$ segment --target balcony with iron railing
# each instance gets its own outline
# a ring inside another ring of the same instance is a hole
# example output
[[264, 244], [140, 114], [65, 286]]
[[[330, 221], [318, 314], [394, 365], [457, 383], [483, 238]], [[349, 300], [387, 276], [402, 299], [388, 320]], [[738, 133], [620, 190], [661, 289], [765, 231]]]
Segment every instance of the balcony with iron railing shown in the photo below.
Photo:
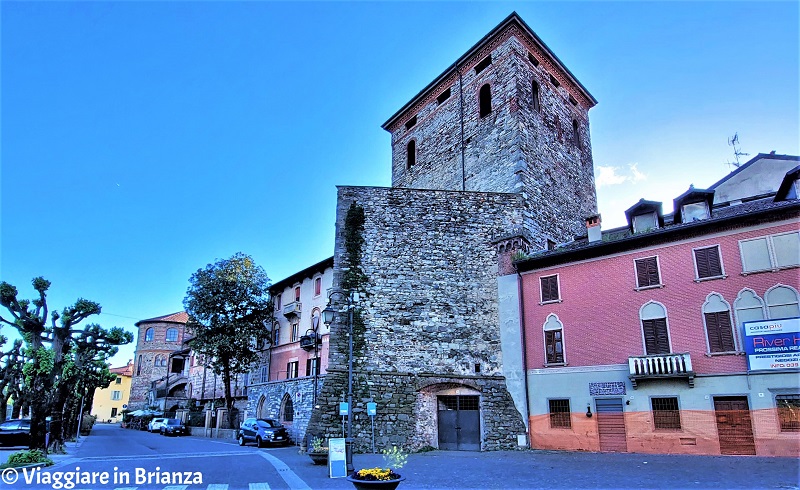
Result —
[[688, 353], [663, 354], [629, 357], [629, 377], [635, 390], [637, 387], [637, 382], [643, 380], [683, 378], [687, 379], [690, 388], [694, 388], [694, 381], [695, 373], [693, 370], [689, 352]]
[[282, 314], [287, 317], [294, 316], [299, 316], [301, 313], [301, 304], [299, 301], [295, 301], [285, 305], [282, 309]]

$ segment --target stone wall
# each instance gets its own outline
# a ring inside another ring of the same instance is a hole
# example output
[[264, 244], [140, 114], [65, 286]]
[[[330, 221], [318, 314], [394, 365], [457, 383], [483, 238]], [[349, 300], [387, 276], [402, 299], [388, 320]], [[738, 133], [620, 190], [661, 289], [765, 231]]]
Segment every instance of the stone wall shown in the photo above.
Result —
[[[315, 382], [314, 377], [305, 377], [288, 380], [251, 385], [248, 391], [247, 417], [269, 418], [281, 421], [286, 427], [294, 443], [304, 446], [306, 431], [312, 412], [315, 400], [314, 394]], [[282, 406], [286, 397], [291, 397], [293, 405], [293, 421], [289, 422], [282, 420]], [[316, 381], [318, 395], [324, 383], [325, 376], [319, 376]]]
[[[503, 359], [498, 321], [497, 254], [492, 240], [522, 225], [522, 203], [519, 194], [486, 193], [363, 187], [340, 187], [338, 202], [334, 284], [338, 286], [344, 261], [344, 217], [353, 201], [364, 208], [365, 224], [362, 268], [368, 280], [358, 304], [367, 328], [362, 341], [364, 354], [357, 358], [354, 385], [354, 432], [359, 448], [368, 448], [371, 431], [365, 412], [367, 402], [374, 399], [380, 408], [375, 423], [382, 442], [410, 447], [437, 446], [436, 425], [420, 414], [436, 411], [436, 392], [461, 387], [473, 389], [481, 395], [483, 447], [489, 449], [516, 447], [517, 435], [525, 432], [522, 417], [505, 388], [502, 373]], [[347, 391], [347, 322], [340, 317], [332, 325], [328, 376], [311, 423], [310, 433], [328, 436], [342, 433], [337, 404]]]
[[[156, 357], [167, 359], [169, 354], [181, 348], [185, 333], [185, 324], [176, 322], [138, 322], [137, 342], [134, 366], [134, 371], [131, 382], [131, 388], [129, 408], [135, 410], [147, 407], [147, 394], [151, 386], [151, 382], [166, 378], [168, 366], [155, 366]], [[178, 329], [178, 341], [166, 341], [166, 331], [171, 328]], [[146, 340], [146, 330], [153, 328], [153, 336], [151, 341]]]
[[[440, 104], [434, 96], [416, 112], [416, 124], [409, 128], [401, 123], [392, 129], [392, 186], [397, 187], [515, 193], [522, 194], [525, 205], [525, 227], [535, 249], [544, 249], [548, 239], [559, 244], [585, 232], [583, 218], [595, 212], [596, 204], [588, 113], [590, 104], [565, 83], [565, 79], [523, 35], [509, 35], [491, 49], [480, 53], [481, 58], [491, 54], [492, 62], [478, 74], [474, 68], [481, 60], [477, 56], [458, 68], [459, 74], [444, 80], [434, 93], [450, 89], [451, 96]], [[482, 118], [479, 114], [479, 92], [484, 83], [491, 86], [492, 112]], [[416, 165], [407, 169], [407, 145], [413, 139], [416, 145]], [[535, 110], [532, 93], [534, 79], [539, 87], [539, 108]], [[578, 139], [574, 139], [573, 120], [578, 123]], [[539, 62], [537, 66], [529, 57], [530, 52]], [[551, 79], [561, 79], [557, 87]], [[408, 112], [404, 120], [415, 115]]]

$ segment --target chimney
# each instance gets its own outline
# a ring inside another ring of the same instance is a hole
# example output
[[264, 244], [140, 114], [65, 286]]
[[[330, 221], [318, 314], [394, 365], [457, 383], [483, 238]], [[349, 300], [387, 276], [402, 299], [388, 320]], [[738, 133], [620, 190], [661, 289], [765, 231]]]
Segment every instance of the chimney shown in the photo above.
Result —
[[586, 223], [588, 235], [588, 240], [590, 243], [599, 241], [602, 239], [601, 232], [601, 214], [596, 214], [586, 218]]

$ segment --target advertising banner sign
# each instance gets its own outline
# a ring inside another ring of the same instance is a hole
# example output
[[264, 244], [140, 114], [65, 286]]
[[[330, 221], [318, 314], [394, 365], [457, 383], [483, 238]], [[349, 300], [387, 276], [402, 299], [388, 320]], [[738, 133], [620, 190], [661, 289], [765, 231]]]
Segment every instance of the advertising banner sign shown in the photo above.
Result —
[[346, 444], [345, 438], [332, 438], [328, 440], [329, 450], [328, 460], [329, 466], [329, 474], [331, 478], [339, 478], [347, 476], [346, 463]]
[[800, 318], [789, 318], [785, 319], [775, 319], [749, 322], [745, 322], [743, 326], [744, 333], [743, 337], [744, 345], [744, 350], [747, 356], [748, 370], [752, 371], [759, 370], [773, 370], [800, 367]]

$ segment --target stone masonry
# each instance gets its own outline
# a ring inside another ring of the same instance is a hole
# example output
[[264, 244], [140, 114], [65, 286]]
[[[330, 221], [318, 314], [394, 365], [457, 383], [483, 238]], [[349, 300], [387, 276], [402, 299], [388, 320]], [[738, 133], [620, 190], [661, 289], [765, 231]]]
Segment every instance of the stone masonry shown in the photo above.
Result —
[[[512, 387], [512, 365], [519, 369], [519, 322], [501, 323], [500, 300], [510, 295], [499, 288], [498, 275], [507, 273], [511, 254], [523, 248], [543, 249], [585, 233], [584, 218], [597, 212], [588, 113], [597, 102], [528, 26], [514, 12], [382, 125], [392, 136], [392, 188], [339, 187], [337, 210], [337, 230], [334, 257], [334, 287], [338, 286], [348, 265], [344, 245], [344, 220], [351, 202], [363, 207], [365, 218], [361, 265], [367, 281], [358, 304], [364, 323], [363, 352], [354, 359], [353, 437], [356, 448], [367, 449], [372, 430], [365, 403], [377, 402], [376, 431], [378, 450], [391, 444], [413, 449], [447, 443], [441, 436], [456, 433], [443, 415], [452, 396], [478, 398], [480, 449], [507, 449], [517, 447], [526, 431], [523, 419], [525, 394]], [[328, 375], [309, 425], [308, 436], [334, 437], [343, 434], [337, 405], [347, 394], [347, 326], [341, 317], [332, 325]]]
[[[437, 446], [436, 425], [431, 423], [430, 414], [436, 412], [436, 393], [457, 389], [481, 395], [483, 449], [516, 447], [517, 435], [525, 432], [523, 421], [504, 386], [497, 309], [497, 256], [492, 240], [506, 230], [518, 227], [523, 219], [519, 194], [486, 193], [361, 187], [339, 188], [334, 282], [344, 263], [343, 220], [352, 201], [365, 208], [365, 225], [362, 267], [368, 282], [359, 304], [366, 324], [364, 356], [356, 359], [354, 410], [354, 434], [358, 446], [366, 449], [371, 433], [370, 421], [365, 412], [368, 400], [377, 401], [376, 433], [381, 447], [392, 444], [415, 449], [425, 446]], [[332, 437], [341, 434], [341, 421], [335, 408], [347, 390], [347, 324], [339, 319], [331, 325], [331, 344], [328, 374], [310, 428], [310, 435]]]

